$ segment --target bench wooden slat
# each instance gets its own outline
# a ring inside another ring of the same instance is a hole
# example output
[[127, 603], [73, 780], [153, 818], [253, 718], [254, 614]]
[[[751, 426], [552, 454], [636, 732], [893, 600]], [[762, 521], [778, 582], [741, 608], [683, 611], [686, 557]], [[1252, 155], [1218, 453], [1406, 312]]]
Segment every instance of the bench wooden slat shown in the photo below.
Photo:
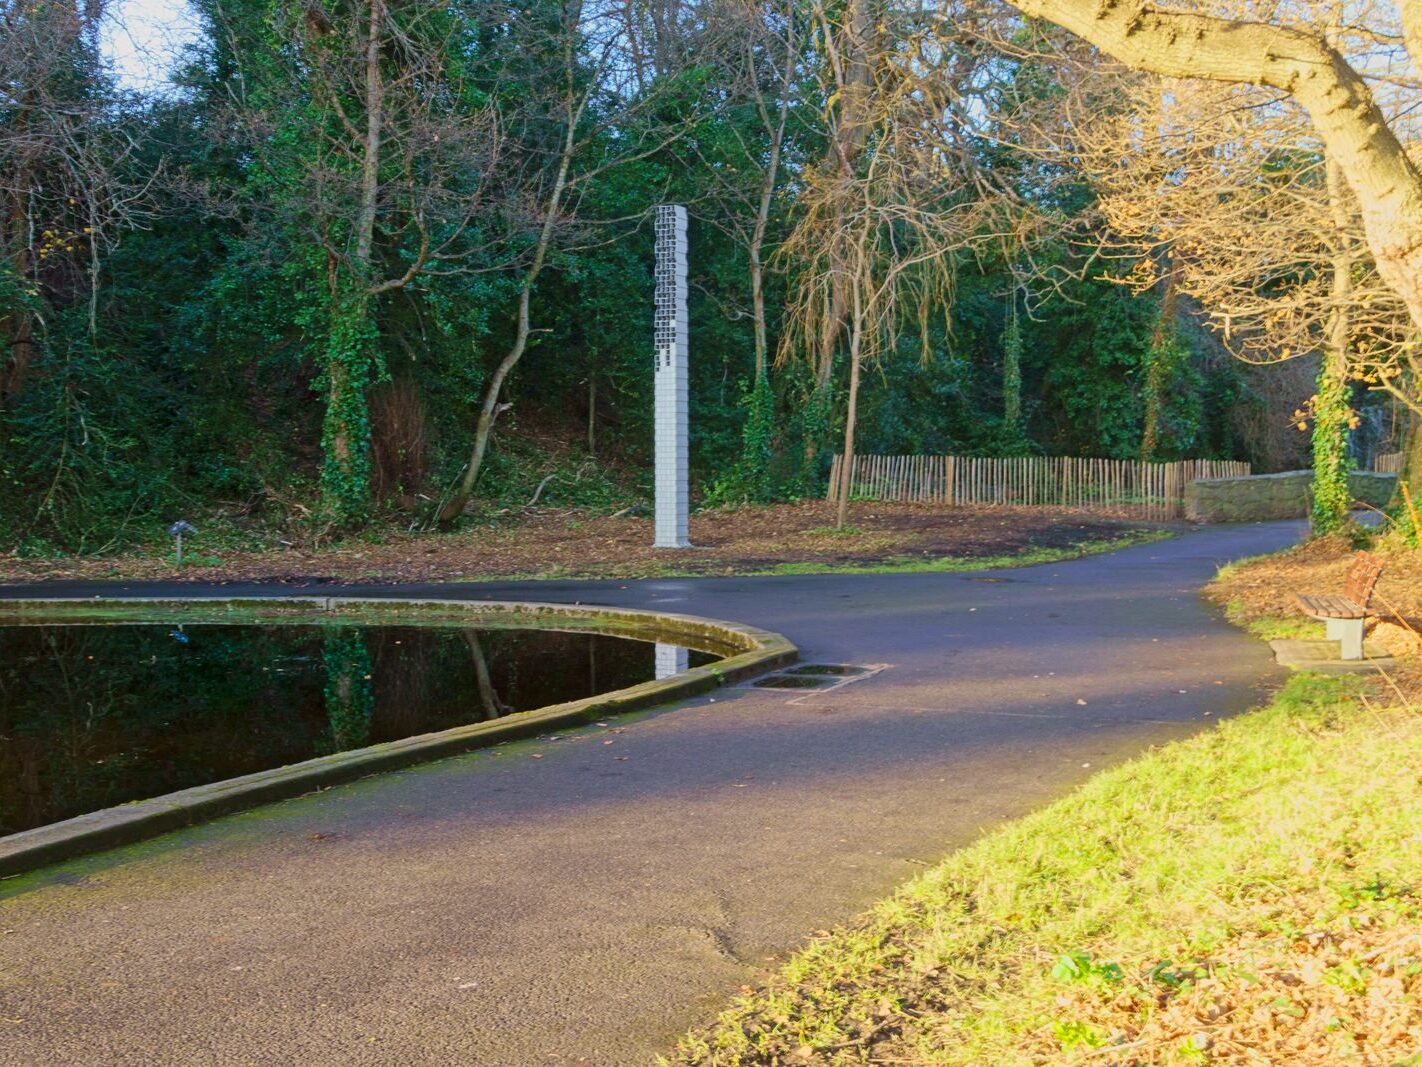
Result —
[[1365, 618], [1369, 613], [1368, 609], [1347, 597], [1335, 595], [1309, 595], [1295, 594], [1295, 600], [1306, 613], [1315, 617], [1345, 619]]
[[1368, 552], [1358, 551], [1345, 580], [1343, 594], [1354, 601], [1365, 606], [1370, 603], [1373, 592], [1385, 565], [1384, 561]]
[[1349, 615], [1362, 614], [1366, 613], [1366, 608], [1349, 597], [1338, 595], [1328, 595], [1318, 598], [1324, 608], [1331, 612], [1340, 613]]

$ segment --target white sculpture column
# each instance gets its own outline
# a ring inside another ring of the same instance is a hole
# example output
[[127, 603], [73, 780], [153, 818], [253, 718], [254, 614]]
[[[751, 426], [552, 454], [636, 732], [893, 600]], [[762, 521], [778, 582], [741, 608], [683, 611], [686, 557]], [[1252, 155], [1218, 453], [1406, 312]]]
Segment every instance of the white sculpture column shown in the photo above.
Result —
[[687, 227], [687, 215], [684, 205], [657, 205], [655, 217], [655, 529], [654, 548], [689, 548], [688, 422]]

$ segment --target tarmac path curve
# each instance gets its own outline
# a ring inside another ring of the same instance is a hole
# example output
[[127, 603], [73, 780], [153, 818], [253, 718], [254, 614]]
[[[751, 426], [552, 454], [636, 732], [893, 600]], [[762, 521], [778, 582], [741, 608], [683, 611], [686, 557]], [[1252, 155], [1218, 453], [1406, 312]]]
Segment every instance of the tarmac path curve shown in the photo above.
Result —
[[[403, 594], [558, 601], [652, 608], [744, 622], [786, 634], [807, 661], [882, 666], [873, 676], [821, 694], [737, 687], [544, 743], [524, 742], [361, 780], [0, 884], [0, 1065], [110, 1067], [176, 1065], [444, 1065], [645, 1064], [817, 930], [848, 919], [951, 850], [1067, 791], [1100, 769], [1251, 707], [1280, 676], [1265, 645], [1228, 626], [1197, 592], [1221, 563], [1295, 542], [1300, 523], [1205, 527], [1169, 540], [1069, 562], [994, 572], [929, 575], [831, 575], [593, 583], [495, 583], [402, 587]], [[242, 595], [259, 587], [54, 583], [0, 589], [0, 596], [130, 594]]]

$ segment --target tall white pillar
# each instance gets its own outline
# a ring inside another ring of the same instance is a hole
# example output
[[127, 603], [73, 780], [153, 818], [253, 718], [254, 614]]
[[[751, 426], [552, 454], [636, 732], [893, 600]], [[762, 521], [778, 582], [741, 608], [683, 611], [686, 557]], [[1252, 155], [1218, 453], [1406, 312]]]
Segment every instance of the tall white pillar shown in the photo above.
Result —
[[686, 208], [679, 205], [658, 205], [655, 216], [655, 531], [654, 548], [689, 548], [688, 423], [687, 224]]

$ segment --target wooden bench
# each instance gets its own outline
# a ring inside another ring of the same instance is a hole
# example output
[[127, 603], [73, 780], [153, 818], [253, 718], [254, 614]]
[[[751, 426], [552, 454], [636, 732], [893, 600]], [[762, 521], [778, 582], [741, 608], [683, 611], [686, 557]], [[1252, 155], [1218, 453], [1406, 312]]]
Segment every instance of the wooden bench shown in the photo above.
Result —
[[1363, 658], [1363, 638], [1366, 619], [1372, 615], [1369, 605], [1377, 582], [1385, 566], [1383, 561], [1370, 553], [1359, 551], [1344, 581], [1343, 595], [1324, 594], [1320, 595], [1294, 594], [1294, 599], [1303, 611], [1310, 616], [1325, 622], [1327, 639], [1340, 641], [1340, 652], [1342, 660], [1358, 660]]

